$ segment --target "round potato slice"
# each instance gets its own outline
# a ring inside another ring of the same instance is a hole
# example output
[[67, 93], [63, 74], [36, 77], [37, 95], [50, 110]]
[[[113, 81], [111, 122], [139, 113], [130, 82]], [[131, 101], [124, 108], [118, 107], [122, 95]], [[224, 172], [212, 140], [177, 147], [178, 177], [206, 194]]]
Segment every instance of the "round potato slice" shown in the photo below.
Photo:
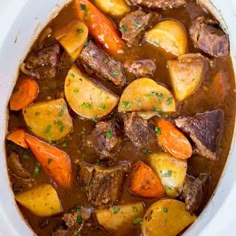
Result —
[[105, 0], [107, 1], [101, 0], [95, 0], [96, 5], [103, 11], [113, 16], [121, 16], [129, 12], [130, 11], [130, 7], [126, 4], [124, 0]]
[[172, 20], [164, 20], [158, 24], [148, 32], [147, 32], [145, 37], [146, 41], [154, 45], [162, 48], [167, 52], [172, 54], [178, 56], [185, 54], [187, 49], [187, 40], [186, 31], [183, 25], [179, 22]]
[[161, 200], [156, 202], [149, 207], [144, 216], [142, 226], [142, 236], [175, 236], [181, 232], [196, 220], [196, 216], [191, 214], [185, 210], [185, 204], [177, 200], [171, 199]]
[[180, 193], [183, 186], [186, 174], [187, 168], [187, 161], [174, 158], [168, 153], [158, 153], [156, 154], [151, 154], [149, 157], [149, 162], [154, 171], [157, 173], [165, 190], [167, 195], [171, 197], [177, 197]]
[[71, 132], [73, 128], [73, 124], [72, 119], [69, 114], [65, 100], [63, 98], [44, 102], [36, 103], [30, 106], [26, 107], [23, 111], [23, 115], [26, 123], [29, 129], [37, 136], [42, 138], [47, 141], [56, 141], [61, 139], [67, 135]]
[[121, 97], [118, 109], [121, 112], [129, 112], [134, 111], [138, 112], [145, 111], [149, 111], [170, 112], [176, 112], [176, 106], [174, 98], [170, 91], [165, 87], [156, 83], [154, 80], [147, 78], [142, 78], [132, 82], [124, 91]]
[[120, 99], [114, 94], [99, 86], [84, 75], [81, 72], [74, 64], [67, 75], [65, 82], [65, 95], [68, 102], [72, 109], [79, 115], [85, 118], [92, 119], [99, 118], [103, 117], [107, 115], [114, 109]]

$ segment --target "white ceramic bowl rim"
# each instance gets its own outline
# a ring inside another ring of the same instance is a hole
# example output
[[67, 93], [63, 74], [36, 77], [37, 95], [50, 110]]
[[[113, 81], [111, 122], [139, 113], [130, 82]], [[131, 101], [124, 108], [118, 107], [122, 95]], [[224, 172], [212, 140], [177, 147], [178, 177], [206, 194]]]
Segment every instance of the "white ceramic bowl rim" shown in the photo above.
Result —
[[[7, 128], [7, 106], [9, 98], [15, 82], [19, 64], [26, 55], [34, 39], [51, 17], [55, 15], [68, 0], [43, 0], [39, 1], [25, 0], [1, 0], [0, 7], [5, 10], [0, 14], [0, 66], [0, 92], [1, 96], [0, 103], [0, 125], [1, 129], [0, 142], [0, 151], [1, 155], [0, 162], [0, 185], [1, 189], [0, 200], [0, 210], [1, 214], [0, 231], [0, 235], [15, 236], [20, 235], [29, 236], [34, 234], [23, 220], [16, 206], [13, 194], [10, 188], [6, 165], [5, 154], [5, 136]], [[236, 173], [235, 169], [236, 163], [236, 154], [235, 133], [233, 143], [229, 157], [224, 171], [214, 195], [196, 222], [185, 234], [193, 236], [198, 235], [221, 235], [226, 232], [228, 236], [235, 235], [234, 222], [230, 218], [235, 219], [236, 205], [235, 201], [236, 197]], [[234, 43], [236, 38], [236, 13], [232, 10], [236, 8], [236, 4], [235, 0], [212, 0], [213, 5], [207, 0], [206, 3], [221, 22], [224, 29], [230, 34], [232, 60], [236, 69], [236, 44]]]

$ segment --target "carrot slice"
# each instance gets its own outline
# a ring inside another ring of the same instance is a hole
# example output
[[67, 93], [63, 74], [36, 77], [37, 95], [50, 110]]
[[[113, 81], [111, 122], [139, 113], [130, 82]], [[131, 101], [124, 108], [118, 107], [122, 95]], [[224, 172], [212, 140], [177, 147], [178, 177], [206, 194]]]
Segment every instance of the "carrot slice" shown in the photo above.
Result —
[[148, 165], [141, 161], [137, 161], [133, 166], [130, 178], [131, 179], [130, 181], [129, 188], [131, 192], [142, 197], [153, 198], [159, 198], [163, 197], [165, 192], [160, 180], [153, 170]]
[[181, 159], [186, 159], [192, 156], [192, 147], [188, 139], [169, 121], [165, 119], [162, 118], [157, 121], [157, 135], [159, 142], [164, 149], [165, 149], [176, 158]]
[[7, 135], [6, 139], [13, 142], [18, 145], [22, 147], [27, 149], [29, 148], [28, 145], [25, 140], [25, 130], [23, 129], [17, 129], [15, 130], [9, 134]]
[[21, 83], [15, 89], [10, 99], [10, 110], [18, 111], [26, 107], [32, 103], [37, 97], [39, 92], [39, 88], [37, 82], [29, 78], [26, 78], [21, 81]]
[[71, 183], [71, 173], [72, 175], [71, 161], [67, 153], [58, 149], [57, 148], [42, 141], [26, 133], [25, 137], [26, 141], [37, 160], [41, 165], [44, 170], [48, 175], [54, 179], [57, 184], [63, 187], [69, 187]]
[[122, 52], [124, 48], [125, 44], [124, 43], [121, 39], [112, 21], [108, 18], [101, 12], [91, 3], [87, 0], [75, 0], [75, 7], [77, 15], [79, 19], [83, 20], [88, 27], [89, 29], [89, 33], [100, 43], [106, 48], [108, 52], [113, 53], [111, 54]]

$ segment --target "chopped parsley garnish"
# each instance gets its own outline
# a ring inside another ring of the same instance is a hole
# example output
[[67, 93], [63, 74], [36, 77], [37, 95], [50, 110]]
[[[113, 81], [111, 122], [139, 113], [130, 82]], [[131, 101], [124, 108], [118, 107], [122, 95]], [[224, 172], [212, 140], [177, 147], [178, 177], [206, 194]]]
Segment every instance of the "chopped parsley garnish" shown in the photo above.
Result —
[[81, 106], [82, 108], [87, 109], [92, 109], [93, 107], [94, 106], [90, 103], [86, 103], [84, 102]]
[[142, 99], [138, 98], [133, 99], [138, 103], [142, 102], [141, 101], [141, 100]]
[[92, 117], [92, 121], [97, 122], [98, 121], [98, 117], [97, 116], [93, 116], [95, 117]]
[[111, 139], [113, 134], [111, 129], [109, 129], [106, 133], [106, 135], [105, 133], [106, 138]]
[[102, 60], [102, 63], [105, 64], [109, 61], [108, 60], [105, 56]]
[[173, 170], [172, 172], [172, 170], [168, 170], [166, 171], [160, 171], [161, 176], [164, 177], [171, 177], [172, 175]]
[[113, 71], [112, 75], [115, 76], [119, 76], [120, 75], [120, 71], [118, 70], [114, 70], [116, 71]]
[[153, 210], [151, 210], [151, 212], [147, 215], [145, 219], [148, 221], [150, 221], [152, 218]]
[[142, 222], [142, 218], [138, 217], [133, 220], [133, 224], [138, 224]]
[[107, 109], [106, 108], [106, 105], [104, 104], [100, 104], [98, 108], [98, 109], [103, 110]]
[[161, 129], [159, 127], [155, 127], [154, 130], [157, 135], [161, 135]]
[[59, 120], [58, 121], [54, 121], [54, 124], [58, 126], [59, 126], [60, 130], [59, 128], [60, 132], [63, 132], [64, 128], [65, 128], [63, 122]]
[[67, 147], [68, 145], [69, 144], [65, 141], [64, 143], [63, 141], [62, 147]]
[[70, 73], [70, 76], [74, 78], [75, 77], [74, 73]]
[[173, 99], [174, 98], [168, 97], [166, 101], [166, 104], [169, 105], [172, 103]]
[[87, 8], [84, 4], [80, 4], [80, 7], [83, 12], [84, 10], [84, 20], [87, 20], [88, 18], [88, 12], [89, 10]]
[[153, 43], [155, 46], [159, 46], [159, 42], [155, 41], [153, 41]]
[[30, 158], [30, 154], [29, 156], [30, 152], [31, 151], [24, 151], [22, 156], [24, 160], [25, 159], [26, 160]]
[[52, 125], [47, 125], [45, 129], [44, 133], [49, 133], [51, 131]]
[[36, 117], [40, 115], [40, 112], [35, 112], [34, 116], [35, 114], [35, 118]]
[[163, 212], [168, 213], [168, 208], [167, 207], [163, 207]]
[[65, 111], [67, 107], [67, 104], [65, 103], [63, 103], [62, 107], [59, 113], [58, 114], [59, 117], [62, 117], [63, 116]]
[[79, 89], [75, 89], [72, 91], [76, 94], [78, 94], [80, 90]]
[[77, 218], [77, 223], [81, 225], [83, 221], [83, 220], [81, 215], [78, 215]]
[[133, 212], [138, 212], [138, 208], [135, 206], [133, 206]]
[[84, 32], [84, 30], [80, 28], [76, 30], [78, 31], [77, 32], [80, 34]]
[[122, 25], [120, 28], [120, 31], [123, 33], [127, 31], [126, 25]]
[[169, 191], [174, 189], [170, 186], [166, 185], [165, 184], [164, 189], [168, 191], [169, 189]]
[[143, 155], [144, 154], [148, 154], [153, 152], [150, 150], [151, 149], [146, 148], [142, 150]]
[[127, 109], [131, 108], [132, 104], [131, 102], [127, 101], [123, 101], [122, 103], [122, 107], [126, 109]]
[[142, 27], [142, 24], [136, 23], [134, 25], [136, 29], [138, 29]]
[[38, 176], [41, 169], [41, 167], [40, 163], [36, 162], [34, 170], [34, 178], [36, 178]]
[[50, 164], [52, 161], [53, 160], [49, 158], [48, 161], [48, 165], [50, 165]]
[[120, 208], [118, 207], [113, 207], [113, 213], [116, 214], [120, 211]]

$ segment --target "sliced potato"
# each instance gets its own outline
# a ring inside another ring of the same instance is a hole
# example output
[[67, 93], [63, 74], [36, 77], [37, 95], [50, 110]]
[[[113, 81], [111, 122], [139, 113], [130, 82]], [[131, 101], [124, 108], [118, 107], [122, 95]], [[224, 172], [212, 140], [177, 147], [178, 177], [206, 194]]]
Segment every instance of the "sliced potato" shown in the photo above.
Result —
[[185, 204], [177, 200], [170, 199], [161, 200], [156, 202], [149, 207], [145, 214], [142, 225], [142, 236], [175, 236], [182, 232], [182, 231], [196, 220], [196, 216], [191, 214], [185, 210]]
[[28, 107], [23, 110], [23, 115], [26, 123], [30, 130], [36, 135], [48, 141], [56, 141], [61, 139], [67, 135], [72, 131], [73, 127], [72, 119], [69, 114], [65, 100], [62, 98], [58, 99], [44, 102], [36, 103]]
[[49, 184], [44, 184], [37, 187], [31, 189], [25, 192], [20, 193], [15, 196], [17, 202], [29, 210], [36, 215], [39, 216], [43, 217], [50, 216], [63, 212], [63, 209], [59, 198], [58, 197], [56, 190]]
[[151, 166], [155, 171], [158, 175], [165, 189], [167, 195], [171, 197], [177, 197], [180, 193], [183, 186], [186, 174], [187, 168], [187, 161], [174, 158], [168, 153], [160, 153], [156, 154], [151, 154], [149, 157], [149, 162]]
[[145, 40], [150, 43], [158, 47], [162, 48], [167, 52], [172, 54], [178, 56], [185, 54], [187, 50], [187, 36], [186, 31], [184, 27], [181, 23], [174, 20], [164, 20], [157, 24], [156, 26], [146, 33]]
[[145, 111], [151, 111], [172, 112], [176, 112], [176, 105], [173, 96], [169, 90], [165, 87], [156, 83], [154, 80], [147, 78], [142, 78], [134, 81], [129, 85], [125, 89], [122, 94], [118, 108], [119, 112], [123, 112], [138, 111], [136, 112]]
[[144, 207], [142, 202], [138, 202], [140, 203], [129, 204], [118, 206], [113, 207], [108, 209], [100, 209], [96, 210], [96, 216], [98, 223], [108, 230], [117, 232], [119, 229], [119, 232], [123, 231], [127, 232], [131, 227], [132, 229], [132, 224], [135, 219], [141, 217], [143, 217], [144, 213]]
[[87, 40], [88, 36], [88, 29], [86, 25], [82, 22], [78, 21], [73, 21], [55, 33], [55, 37], [60, 43], [71, 57], [74, 60], [76, 60], [84, 46]]
[[95, 118], [99, 118], [103, 117], [107, 115], [114, 109], [120, 99], [114, 94], [110, 92], [99, 86], [82, 74], [80, 70], [74, 65], [73, 65], [67, 75], [65, 82], [65, 95], [68, 102], [72, 109], [79, 115], [85, 118], [91, 119]]
[[96, 5], [104, 12], [110, 15], [115, 16], [121, 16], [129, 12], [130, 11], [130, 7], [126, 4], [124, 0], [105, 0], [107, 1], [101, 0], [95, 0]]
[[175, 96], [178, 101], [182, 101], [195, 92], [199, 85], [202, 79], [205, 65], [205, 61], [204, 57], [199, 54], [188, 54], [181, 56], [176, 60], [171, 60], [167, 62], [170, 74], [172, 85], [174, 90]]

